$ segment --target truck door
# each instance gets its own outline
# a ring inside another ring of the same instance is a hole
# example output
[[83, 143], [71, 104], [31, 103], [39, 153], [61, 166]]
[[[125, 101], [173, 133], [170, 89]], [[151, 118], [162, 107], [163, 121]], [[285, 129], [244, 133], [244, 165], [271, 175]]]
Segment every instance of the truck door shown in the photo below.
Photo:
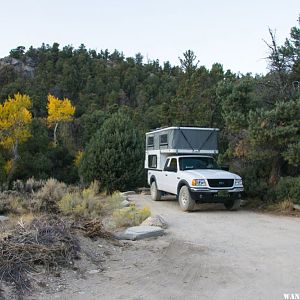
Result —
[[164, 169], [163, 172], [163, 178], [165, 191], [172, 194], [176, 194], [177, 192], [177, 187], [179, 179], [178, 174], [178, 165], [177, 158], [173, 158], [169, 160], [168, 164], [166, 164]]
[[165, 165], [162, 171], [157, 173], [161, 173], [159, 174], [157, 174], [157, 186], [159, 190], [166, 192], [167, 186], [167, 181], [166, 183], [167, 176], [165, 176], [165, 172], [164, 170], [166, 169], [170, 162], [170, 159], [168, 158], [165, 163]]

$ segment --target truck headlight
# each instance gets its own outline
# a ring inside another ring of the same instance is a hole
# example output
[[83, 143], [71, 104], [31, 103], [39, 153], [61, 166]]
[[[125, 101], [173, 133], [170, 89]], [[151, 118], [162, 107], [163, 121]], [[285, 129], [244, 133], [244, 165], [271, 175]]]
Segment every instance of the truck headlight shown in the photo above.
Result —
[[192, 186], [206, 186], [206, 182], [205, 179], [193, 179], [192, 182]]
[[235, 186], [243, 186], [243, 184], [242, 179], [235, 179]]

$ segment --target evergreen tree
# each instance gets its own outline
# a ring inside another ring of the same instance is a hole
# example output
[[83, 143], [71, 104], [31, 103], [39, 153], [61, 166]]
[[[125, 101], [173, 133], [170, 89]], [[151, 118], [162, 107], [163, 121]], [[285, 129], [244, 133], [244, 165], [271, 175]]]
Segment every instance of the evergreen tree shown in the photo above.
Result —
[[86, 148], [80, 166], [80, 174], [85, 182], [90, 182], [95, 179], [100, 181], [101, 185], [110, 195], [113, 191], [131, 189], [137, 187], [142, 183], [143, 175], [143, 160], [144, 156], [143, 141], [140, 134], [129, 117], [119, 112], [112, 115], [109, 119], [105, 121], [103, 125], [91, 139]]

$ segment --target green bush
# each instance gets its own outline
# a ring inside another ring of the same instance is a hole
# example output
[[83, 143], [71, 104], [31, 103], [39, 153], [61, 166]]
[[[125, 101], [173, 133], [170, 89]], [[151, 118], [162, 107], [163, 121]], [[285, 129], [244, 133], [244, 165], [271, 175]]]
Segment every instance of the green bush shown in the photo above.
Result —
[[96, 179], [100, 182], [102, 187], [110, 194], [115, 191], [120, 190], [132, 189], [140, 185], [143, 179], [143, 166], [144, 152], [143, 139], [130, 118], [123, 113], [115, 113], [110, 119], [106, 120], [102, 126], [91, 139], [84, 153], [81, 161], [79, 170], [82, 177], [85, 182], [90, 182]]
[[245, 190], [247, 197], [261, 199], [259, 200], [264, 200], [266, 194], [268, 189], [267, 179], [267, 166], [261, 162], [253, 162], [250, 164], [248, 163], [243, 165], [238, 169], [232, 168], [231, 171], [238, 174], [242, 177]]
[[289, 199], [294, 203], [296, 204], [300, 204], [300, 177], [283, 177], [274, 188], [269, 191], [268, 195], [269, 199], [274, 201], [277, 202]]

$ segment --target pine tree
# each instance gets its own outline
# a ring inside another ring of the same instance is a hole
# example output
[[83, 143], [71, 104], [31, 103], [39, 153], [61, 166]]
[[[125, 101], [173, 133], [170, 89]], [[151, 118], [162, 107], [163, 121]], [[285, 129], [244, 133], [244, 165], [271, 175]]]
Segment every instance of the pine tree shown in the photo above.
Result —
[[131, 189], [140, 185], [143, 178], [143, 155], [144, 157], [143, 141], [140, 134], [129, 117], [119, 112], [112, 115], [94, 135], [87, 146], [82, 158], [79, 170], [82, 177], [85, 182], [90, 182], [94, 180], [100, 181], [102, 187], [110, 194], [114, 191], [119, 190]]

